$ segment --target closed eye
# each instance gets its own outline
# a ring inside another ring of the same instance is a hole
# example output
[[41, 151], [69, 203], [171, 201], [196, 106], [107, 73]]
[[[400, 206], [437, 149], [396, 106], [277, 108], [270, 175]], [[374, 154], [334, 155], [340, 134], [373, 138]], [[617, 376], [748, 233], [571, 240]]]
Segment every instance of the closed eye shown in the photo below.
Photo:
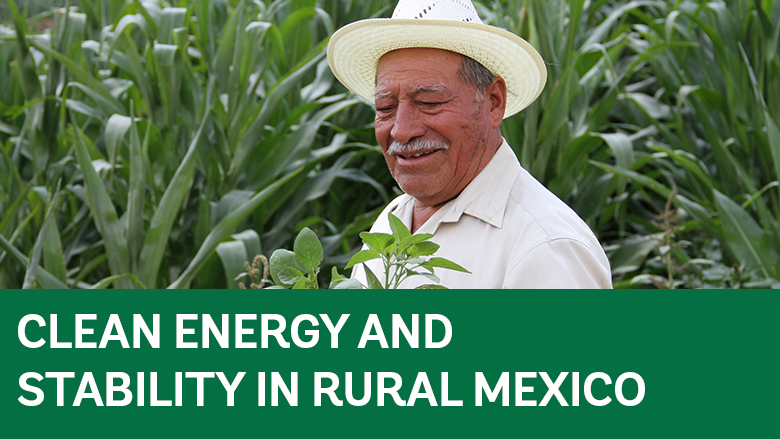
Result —
[[422, 111], [431, 112], [438, 111], [448, 102], [444, 101], [417, 101], [417, 105]]
[[384, 119], [392, 116], [395, 110], [395, 106], [386, 106], [382, 107], [377, 107], [376, 110], [376, 117]]

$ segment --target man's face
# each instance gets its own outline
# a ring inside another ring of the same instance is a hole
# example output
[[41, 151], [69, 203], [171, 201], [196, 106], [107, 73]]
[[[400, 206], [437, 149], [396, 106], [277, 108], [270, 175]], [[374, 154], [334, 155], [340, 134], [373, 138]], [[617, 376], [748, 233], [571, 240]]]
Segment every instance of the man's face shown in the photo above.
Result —
[[375, 134], [382, 149], [391, 174], [403, 190], [425, 205], [432, 206], [446, 202], [459, 194], [492, 158], [493, 151], [486, 147], [492, 122], [495, 126], [495, 115], [491, 120], [489, 98], [478, 103], [476, 88], [462, 79], [459, 70], [464, 57], [455, 53], [437, 49], [416, 48], [391, 51], [380, 59], [377, 72]]

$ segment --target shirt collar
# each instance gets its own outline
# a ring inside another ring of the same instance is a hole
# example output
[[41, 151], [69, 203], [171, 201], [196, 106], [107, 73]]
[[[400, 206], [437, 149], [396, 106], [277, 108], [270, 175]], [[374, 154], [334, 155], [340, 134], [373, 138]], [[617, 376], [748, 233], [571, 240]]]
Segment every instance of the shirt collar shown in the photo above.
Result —
[[[520, 171], [520, 165], [514, 152], [504, 138], [502, 144], [486, 167], [477, 175], [457, 197], [446, 204], [438, 211], [419, 229], [416, 233], [435, 233], [440, 223], [453, 223], [458, 221], [463, 214], [470, 215], [498, 228], [502, 228], [504, 215], [510, 193]], [[411, 223], [414, 199], [410, 196], [406, 195], [393, 210], [407, 226], [411, 228]]]
[[458, 197], [443, 207], [447, 210], [441, 222], [457, 222], [464, 213], [477, 218], [498, 228], [503, 227], [503, 220], [509, 196], [520, 169], [519, 163], [514, 152], [504, 138], [502, 144], [486, 167], [474, 178]]

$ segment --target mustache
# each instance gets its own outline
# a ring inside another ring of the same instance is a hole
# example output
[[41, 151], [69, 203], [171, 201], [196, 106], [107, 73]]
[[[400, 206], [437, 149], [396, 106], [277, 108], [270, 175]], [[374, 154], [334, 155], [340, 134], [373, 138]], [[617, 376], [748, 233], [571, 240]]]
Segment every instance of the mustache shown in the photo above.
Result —
[[424, 151], [444, 150], [449, 149], [449, 145], [442, 141], [434, 140], [428, 140], [414, 139], [405, 144], [397, 141], [393, 141], [388, 149], [387, 153], [394, 155], [408, 155]]

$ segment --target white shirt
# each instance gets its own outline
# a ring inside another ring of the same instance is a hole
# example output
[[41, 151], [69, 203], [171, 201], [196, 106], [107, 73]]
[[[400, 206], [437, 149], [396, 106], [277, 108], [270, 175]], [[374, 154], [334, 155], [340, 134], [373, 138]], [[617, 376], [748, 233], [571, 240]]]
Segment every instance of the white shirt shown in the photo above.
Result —
[[[441, 246], [434, 256], [448, 259], [469, 270], [471, 274], [436, 268], [435, 273], [441, 280], [441, 285], [451, 288], [477, 289], [482, 288], [611, 288], [611, 272], [609, 262], [600, 244], [588, 226], [574, 211], [542, 185], [522, 167], [509, 145], [505, 140], [489, 163], [458, 196], [441, 207], [415, 234], [429, 233], [434, 235], [431, 240]], [[372, 227], [371, 232], [391, 233], [387, 213], [392, 212], [411, 229], [414, 198], [405, 194], [396, 198], [386, 207]], [[400, 284], [403, 289], [432, 283], [427, 279], [416, 275]], [[366, 263], [379, 280], [384, 278], [384, 270], [380, 260], [371, 260]], [[353, 269], [352, 277], [367, 285], [365, 273], [361, 263]]]

